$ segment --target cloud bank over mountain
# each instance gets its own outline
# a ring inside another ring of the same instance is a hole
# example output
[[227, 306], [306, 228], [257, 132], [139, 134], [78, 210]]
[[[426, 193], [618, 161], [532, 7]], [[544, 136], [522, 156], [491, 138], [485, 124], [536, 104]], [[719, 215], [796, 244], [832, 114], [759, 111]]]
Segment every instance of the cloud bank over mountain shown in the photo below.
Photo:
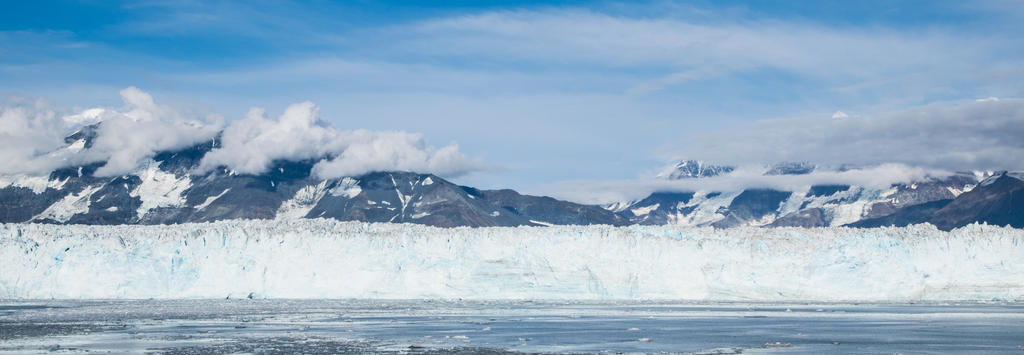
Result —
[[317, 106], [310, 101], [289, 106], [277, 120], [267, 118], [264, 109], [254, 108], [241, 120], [235, 121], [226, 127], [223, 133], [220, 148], [216, 148], [203, 158], [200, 169], [207, 171], [216, 167], [225, 166], [239, 173], [258, 174], [265, 171], [274, 160], [320, 160], [314, 167], [313, 173], [324, 178], [358, 175], [375, 171], [409, 171], [426, 172], [447, 176], [457, 176], [481, 168], [480, 163], [470, 159], [460, 152], [456, 143], [439, 149], [427, 145], [422, 135], [400, 131], [338, 130], [319, 119]]
[[952, 171], [937, 169], [929, 169], [899, 164], [888, 163], [848, 170], [818, 169], [807, 174], [793, 175], [766, 175], [764, 165], [746, 165], [719, 176], [675, 180], [653, 176], [642, 176], [635, 179], [611, 180], [578, 180], [561, 182], [543, 187], [539, 193], [549, 194], [555, 197], [580, 203], [601, 204], [640, 199], [654, 192], [690, 192], [699, 191], [706, 192], [739, 191], [752, 188], [785, 191], [806, 191], [809, 187], [817, 185], [849, 185], [873, 188], [887, 188], [894, 184], [921, 181], [930, 178], [939, 178], [951, 175]]
[[[316, 160], [314, 173], [323, 178], [358, 175], [375, 171], [411, 171], [449, 176], [457, 176], [482, 168], [482, 164], [461, 153], [455, 143], [439, 148], [428, 145], [422, 135], [398, 131], [340, 130], [320, 120], [317, 106], [310, 101], [291, 105], [276, 119], [267, 118], [263, 108], [254, 108], [242, 119], [225, 124], [222, 116], [215, 114], [199, 114], [180, 108], [158, 104], [151, 95], [135, 87], [130, 87], [119, 92], [125, 105], [121, 108], [95, 107], [68, 114], [47, 101], [18, 98], [9, 99], [0, 110], [0, 174], [41, 175], [60, 167], [96, 162], [105, 162], [95, 173], [99, 176], [115, 176], [128, 173], [138, 168], [158, 152], [180, 150], [202, 142], [219, 139], [217, 147], [204, 157], [198, 172], [224, 167], [243, 174], [261, 174], [276, 160]], [[65, 143], [65, 137], [88, 127], [94, 127], [95, 136], [87, 147], [84, 140]]]
[[66, 125], [60, 118], [58, 112], [52, 109], [45, 100], [31, 100], [20, 98], [11, 98], [6, 100], [0, 110], [0, 173], [37, 173], [52, 170], [60, 159], [59, 153], [50, 154], [64, 143], [61, 132], [66, 131]]
[[691, 159], [702, 159], [724, 164], [736, 164], [793, 161], [804, 161], [837, 166], [846, 164], [863, 165], [894, 163], [948, 170], [979, 170], [1024, 169], [1024, 138], [1024, 99], [988, 99], [936, 103], [893, 112], [864, 115], [845, 114], [822, 117], [764, 120], [732, 129], [694, 135], [687, 140], [689, 144], [675, 155]]

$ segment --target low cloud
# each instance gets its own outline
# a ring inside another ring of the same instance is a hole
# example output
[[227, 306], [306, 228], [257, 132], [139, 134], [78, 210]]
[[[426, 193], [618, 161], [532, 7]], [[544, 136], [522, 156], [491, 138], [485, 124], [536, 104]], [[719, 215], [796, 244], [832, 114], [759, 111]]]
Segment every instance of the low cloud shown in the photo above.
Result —
[[641, 199], [654, 192], [693, 192], [697, 191], [714, 192], [738, 191], [753, 188], [764, 188], [785, 191], [801, 191], [815, 185], [850, 185], [874, 188], [886, 188], [896, 183], [905, 183], [949, 176], [951, 172], [943, 170], [912, 167], [900, 164], [884, 164], [872, 167], [842, 171], [817, 171], [803, 175], [764, 175], [763, 165], [741, 167], [726, 175], [705, 178], [672, 180], [653, 177], [646, 177], [628, 180], [582, 180], [562, 182], [543, 187], [541, 192], [559, 198], [581, 203], [600, 204]]
[[314, 173], [323, 178], [360, 175], [368, 172], [393, 170], [427, 172], [449, 177], [459, 176], [482, 167], [479, 163], [468, 158], [459, 151], [457, 144], [452, 144], [438, 149], [428, 146], [421, 135], [402, 132], [376, 132], [361, 130], [343, 134], [348, 145], [336, 158], [322, 161], [314, 167]]
[[[179, 110], [156, 103], [150, 95], [134, 87], [130, 87], [120, 92], [126, 106], [122, 109], [104, 108], [99, 107], [68, 114], [45, 100], [11, 99], [0, 109], [0, 174], [15, 174], [44, 175], [57, 168], [101, 161], [107, 162], [95, 172], [99, 176], [114, 176], [128, 173], [160, 151], [180, 149], [211, 138], [219, 131], [219, 116], [210, 116], [200, 119], [195, 119]], [[100, 122], [92, 147], [87, 149], [80, 143], [66, 144], [65, 138], [81, 128]]]
[[130, 87], [120, 92], [126, 106], [124, 111], [105, 110], [99, 116], [100, 124], [93, 146], [87, 151], [95, 160], [105, 160], [106, 164], [95, 171], [98, 176], [114, 176], [124, 174], [136, 169], [141, 163], [161, 151], [182, 149], [213, 138], [221, 128], [219, 116], [211, 115], [201, 118], [192, 118], [171, 107], [157, 104], [149, 94], [135, 87]]
[[[276, 160], [315, 160], [314, 174], [323, 178], [359, 175], [375, 171], [411, 171], [437, 174], [450, 177], [481, 169], [482, 164], [462, 154], [455, 143], [441, 148], [427, 145], [422, 135], [398, 131], [338, 130], [319, 119], [317, 106], [310, 102], [291, 105], [276, 119], [267, 118], [263, 109], [253, 107], [244, 118], [224, 126], [222, 116], [211, 114], [199, 115], [180, 108], [158, 104], [151, 95], [135, 87], [130, 87], [119, 92], [126, 106], [120, 109], [98, 107], [67, 114], [44, 100], [10, 99], [0, 108], [0, 174], [10, 175], [17, 174], [44, 175], [57, 168], [95, 162], [106, 162], [95, 172], [99, 176], [116, 176], [132, 172], [161, 151], [180, 150], [215, 138], [220, 133], [220, 147], [211, 151], [202, 159], [197, 172], [207, 172], [221, 165], [239, 173], [250, 174], [264, 173]], [[98, 122], [96, 136], [91, 147], [86, 148], [80, 143], [66, 143], [63, 139], [76, 131]]]
[[0, 109], [0, 174], [30, 174], [47, 173], [60, 165], [64, 156], [56, 151], [64, 145], [63, 138], [68, 129], [60, 118], [60, 112], [44, 100], [32, 100], [21, 98], [10, 98]]
[[421, 135], [397, 131], [337, 130], [319, 119], [317, 107], [311, 101], [289, 106], [276, 120], [267, 118], [263, 109], [253, 108], [244, 119], [233, 122], [224, 130], [220, 147], [207, 154], [200, 163], [199, 172], [205, 172], [222, 165], [238, 173], [258, 174], [267, 170], [275, 160], [318, 160], [312, 172], [320, 178], [332, 178], [344, 176], [355, 176], [376, 171], [412, 171], [450, 176], [456, 176], [480, 169], [481, 165], [458, 151], [458, 146], [454, 144], [438, 149], [427, 145]]
[[318, 120], [318, 108], [311, 102], [290, 105], [276, 120], [265, 118], [265, 110], [258, 108], [251, 109], [244, 119], [233, 122], [225, 128], [221, 140], [221, 148], [214, 149], [203, 158], [199, 168], [202, 173], [220, 166], [225, 166], [239, 173], [248, 174], [258, 174], [266, 171], [275, 160], [303, 160], [320, 158], [328, 153], [342, 148], [337, 139], [337, 131]]
[[744, 127], [711, 133], [704, 132], [690, 139], [691, 145], [678, 151], [675, 155], [689, 159], [701, 159], [720, 164], [740, 164], [788, 161], [803, 161], [836, 166], [847, 164], [864, 166], [885, 163], [896, 163], [944, 170], [1015, 170], [1024, 168], [1024, 138], [1024, 99], [987, 99], [938, 103], [895, 112], [870, 115], [843, 115], [836, 120], [834, 116], [759, 121]]

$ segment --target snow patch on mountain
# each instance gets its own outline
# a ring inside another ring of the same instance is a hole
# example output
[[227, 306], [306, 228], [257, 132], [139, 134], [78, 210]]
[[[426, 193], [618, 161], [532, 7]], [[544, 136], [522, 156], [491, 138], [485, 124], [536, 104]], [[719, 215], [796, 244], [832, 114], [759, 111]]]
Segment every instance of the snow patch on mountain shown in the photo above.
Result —
[[976, 188], [976, 184], [967, 184], [962, 187], [962, 188], [953, 187], [951, 186], [946, 189], [955, 197], [957, 197], [963, 193], [971, 191], [975, 186]]
[[86, 140], [84, 139], [78, 139], [63, 149], [67, 152], [70, 153], [77, 153], [85, 149], [86, 144]]
[[657, 203], [654, 204], [649, 206], [636, 208], [632, 209], [631, 210], [632, 213], [637, 216], [643, 216], [648, 214], [652, 211], [658, 209], [661, 205]]
[[331, 189], [329, 193], [333, 196], [344, 196], [348, 198], [354, 198], [359, 195], [362, 191], [358, 184], [358, 180], [354, 179], [350, 177], [344, 177], [338, 181], [337, 185]]
[[692, 208], [692, 213], [678, 213], [669, 216], [669, 223], [674, 225], [685, 226], [699, 226], [709, 224], [725, 218], [726, 216], [720, 212], [727, 208], [730, 204], [742, 191], [736, 191], [724, 193], [710, 193], [706, 191], [698, 191], [683, 208]]
[[316, 185], [305, 186], [297, 191], [295, 195], [290, 199], [282, 203], [277, 212], [276, 218], [281, 219], [296, 219], [305, 217], [316, 205], [320, 200], [324, 196], [328, 193], [328, 180], [325, 180]]
[[61, 187], [63, 182], [49, 180], [47, 176], [41, 176], [21, 174], [13, 174], [11, 175], [0, 175], [0, 189], [10, 186], [27, 188], [36, 194], [42, 194], [48, 187], [57, 188]]
[[[626, 210], [638, 202], [638, 200], [629, 200], [625, 201], [617, 201], [601, 205], [601, 207], [607, 210], [614, 212], [621, 212]], [[471, 197], [473, 195], [468, 195]]]
[[790, 213], [796, 212], [800, 210], [803, 205], [804, 207], [805, 198], [810, 188], [809, 186], [801, 189], [795, 190], [782, 204], [779, 209], [778, 216], [784, 216]]
[[130, 196], [140, 198], [142, 203], [137, 210], [137, 214], [140, 219], [148, 213], [152, 209], [160, 207], [176, 207], [185, 204], [185, 199], [182, 195], [192, 184], [191, 179], [188, 175], [179, 177], [174, 174], [165, 172], [159, 168], [159, 164], [151, 161], [147, 166], [136, 174], [141, 180], [141, 184], [137, 186], [134, 190], [130, 192]]
[[736, 168], [728, 166], [713, 165], [703, 161], [695, 160], [682, 160], [666, 168], [655, 177], [661, 179], [674, 180], [692, 178], [699, 178], [712, 177], [730, 173]]
[[223, 191], [217, 195], [207, 197], [205, 201], [202, 203], [193, 207], [193, 208], [197, 210], [201, 210], [205, 208], [218, 199], [231, 190], [231, 188], [228, 188]]
[[68, 194], [58, 201], [52, 204], [45, 210], [41, 213], [32, 219], [37, 220], [49, 219], [63, 223], [71, 219], [75, 214], [88, 213], [92, 194], [99, 190], [103, 186], [91, 186], [85, 188], [77, 193]]

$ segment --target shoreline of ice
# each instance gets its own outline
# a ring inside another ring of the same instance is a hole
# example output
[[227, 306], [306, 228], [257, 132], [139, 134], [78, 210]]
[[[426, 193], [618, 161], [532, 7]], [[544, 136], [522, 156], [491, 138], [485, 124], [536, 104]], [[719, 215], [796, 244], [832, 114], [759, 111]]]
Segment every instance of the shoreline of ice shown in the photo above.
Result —
[[105, 226], [18, 224], [0, 224], [0, 299], [53, 299], [238, 298], [452, 299], [487, 300], [643, 300], [771, 302], [831, 302], [1024, 301], [1024, 230], [975, 224], [944, 233], [929, 225], [866, 229], [840, 228], [686, 228], [666, 226], [563, 226], [543, 227], [439, 228], [409, 224], [345, 222], [318, 219], [289, 221], [224, 221], [209, 223], [144, 226]]

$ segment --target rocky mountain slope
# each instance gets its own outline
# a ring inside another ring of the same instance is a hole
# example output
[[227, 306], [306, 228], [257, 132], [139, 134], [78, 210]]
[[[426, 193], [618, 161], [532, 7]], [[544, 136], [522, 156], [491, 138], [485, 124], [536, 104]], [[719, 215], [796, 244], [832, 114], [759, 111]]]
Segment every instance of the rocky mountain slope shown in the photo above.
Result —
[[[60, 168], [45, 176], [0, 176], [0, 223], [27, 222], [66, 224], [169, 224], [237, 219], [276, 219], [325, 218], [359, 221], [413, 223], [444, 227], [594, 224], [622, 225], [631, 224], [729, 227], [744, 226], [842, 226], [865, 227], [930, 223], [946, 230], [977, 222], [1024, 227], [1024, 175], [1011, 173], [986, 174], [962, 173], [880, 188], [848, 185], [825, 184], [792, 190], [761, 188], [655, 192], [642, 199], [601, 207], [520, 194], [512, 190], [483, 190], [456, 185], [436, 175], [393, 171], [376, 172], [350, 177], [320, 179], [312, 174], [315, 161], [276, 161], [264, 174], [240, 174], [223, 167], [197, 174], [200, 159], [219, 145], [217, 138], [182, 150], [161, 152], [131, 173], [119, 176], [100, 176], [95, 173], [105, 162]], [[665, 180], [713, 179], [737, 173], [735, 168], [695, 161], [680, 161], [658, 175]], [[766, 167], [761, 175], [782, 178], [811, 174], [821, 169], [809, 163], [785, 163]], [[95, 126], [89, 126], [66, 138], [67, 149], [89, 149], [95, 137]]]
[[[813, 185], [801, 190], [788, 191], [759, 188], [724, 191], [656, 192], [641, 200], [605, 206], [609, 209], [627, 215], [632, 223], [651, 225], [670, 224], [692, 226], [732, 227], [737, 226], [794, 226], [811, 227], [834, 226], [869, 227], [931, 223], [945, 230], [977, 222], [1024, 227], [1024, 198], [1021, 194], [1024, 175], [1011, 173], [999, 173], [989, 177], [984, 173], [958, 173], [950, 176], [932, 177], [912, 184], [895, 184], [885, 188], [845, 185]], [[730, 174], [734, 168], [693, 161], [682, 161], [658, 176], [670, 180], [708, 178]], [[762, 175], [808, 175], [818, 168], [809, 163], [786, 163], [767, 167]]]
[[[619, 214], [598, 207], [578, 204], [542, 197], [522, 195], [510, 190], [482, 190], [456, 185], [435, 175], [406, 172], [376, 172], [360, 176], [331, 179], [319, 179], [311, 175], [312, 161], [279, 161], [266, 173], [258, 175], [237, 174], [223, 167], [201, 175], [193, 173], [202, 156], [218, 145], [214, 140], [182, 150], [157, 154], [149, 164], [128, 175], [105, 178], [94, 174], [101, 163], [59, 169], [46, 176], [10, 176], [0, 178], [0, 222], [28, 222], [74, 224], [168, 224], [236, 219], [286, 219], [323, 217], [344, 220], [425, 224], [435, 226], [507, 226], [563, 224], [625, 224], [629, 221]], [[68, 144], [88, 147], [92, 141], [87, 130], [68, 137]]]

